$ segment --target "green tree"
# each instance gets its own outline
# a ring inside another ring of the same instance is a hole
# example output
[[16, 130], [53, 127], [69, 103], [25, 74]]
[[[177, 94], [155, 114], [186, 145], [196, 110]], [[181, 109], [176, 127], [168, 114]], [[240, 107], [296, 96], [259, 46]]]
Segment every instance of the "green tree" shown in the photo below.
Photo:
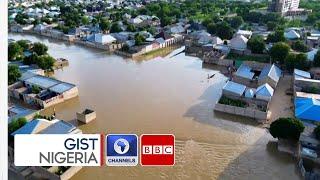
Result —
[[300, 69], [307, 70], [308, 68], [307, 58], [305, 54], [301, 53], [302, 54], [295, 54], [291, 53], [286, 57], [285, 62], [286, 68], [291, 71], [293, 71], [294, 68], [298, 68]]
[[237, 16], [235, 17], [229, 18], [228, 21], [231, 27], [235, 29], [238, 29], [244, 22], [241, 16]]
[[216, 30], [216, 35], [218, 36], [222, 39], [231, 39], [233, 35], [233, 31], [232, 27], [227, 23], [225, 22], [219, 22], [221, 23], [217, 23]]
[[81, 21], [82, 24], [84, 25], [88, 25], [90, 22], [89, 18], [87, 17], [89, 16], [82, 16]]
[[28, 18], [28, 16], [26, 14], [18, 13], [15, 18], [15, 21], [19, 24], [23, 25], [27, 24], [26, 18], [27, 20]]
[[55, 60], [54, 58], [48, 55], [41, 55], [43, 56], [39, 56], [37, 59], [37, 64], [41, 69], [46, 70], [52, 70], [53, 68], [53, 67]]
[[313, 65], [317, 67], [320, 67], [320, 50], [318, 50], [314, 57]]
[[295, 41], [292, 45], [291, 48], [292, 46], [292, 50], [293, 49], [300, 52], [308, 52], [308, 46], [304, 44], [301, 40], [297, 40], [299, 41]]
[[303, 124], [300, 120], [293, 118], [280, 118], [275, 121], [271, 123], [270, 127], [270, 131], [271, 135], [275, 138], [279, 138], [291, 140], [295, 140], [295, 141], [299, 140], [300, 136], [300, 134], [304, 131], [304, 127], [305, 128]]
[[252, 53], [255, 53], [262, 54], [265, 49], [265, 43], [262, 36], [255, 36], [250, 39], [249, 40], [247, 44], [249, 49], [250, 49]]
[[38, 42], [34, 43], [33, 46], [32, 51], [36, 53], [37, 55], [42, 56], [40, 55], [45, 55], [47, 53], [48, 49], [48, 48], [45, 44]]
[[142, 45], [145, 41], [144, 35], [143, 37], [141, 34], [137, 33], [135, 36], [135, 45]]
[[23, 64], [29, 65], [34, 64], [36, 64], [37, 63], [38, 55], [34, 53], [32, 53], [31, 56], [25, 57], [23, 60]]
[[15, 65], [9, 65], [8, 68], [8, 81], [9, 85], [10, 85], [16, 82], [18, 79], [19, 78], [21, 77], [21, 74], [19, 70], [19, 67]]
[[11, 61], [17, 60], [21, 60], [23, 56], [23, 49], [18, 43], [14, 42], [13, 42], [9, 44], [8, 49], [8, 60]]
[[103, 18], [99, 24], [100, 27], [102, 31], [106, 31], [110, 30], [110, 24], [109, 20], [108, 20], [105, 18]]
[[284, 31], [282, 30], [277, 30], [273, 33], [269, 34], [267, 38], [267, 42], [275, 43], [278, 42], [285, 42], [286, 40], [284, 36]]
[[16, 42], [20, 45], [19, 46], [23, 48], [23, 51], [25, 51], [29, 49], [30, 47], [30, 45], [28, 41], [26, 40], [20, 40]]
[[281, 42], [277, 42], [279, 43], [274, 44], [270, 50], [269, 53], [271, 57], [271, 58], [273, 61], [274, 62], [279, 61], [277, 62], [283, 63], [285, 58], [288, 56], [290, 49], [289, 45], [285, 43]]
[[113, 33], [121, 32], [122, 31], [118, 23], [113, 23], [111, 26], [110, 32]]
[[15, 119], [11, 121], [12, 122], [8, 124], [8, 133], [10, 134], [14, 132], [19, 129], [27, 123], [27, 122], [26, 118], [22, 117], [21, 118]]
[[217, 33], [216, 32], [217, 27], [216, 26], [214, 23], [210, 23], [207, 25], [207, 29], [208, 33], [213, 34]]

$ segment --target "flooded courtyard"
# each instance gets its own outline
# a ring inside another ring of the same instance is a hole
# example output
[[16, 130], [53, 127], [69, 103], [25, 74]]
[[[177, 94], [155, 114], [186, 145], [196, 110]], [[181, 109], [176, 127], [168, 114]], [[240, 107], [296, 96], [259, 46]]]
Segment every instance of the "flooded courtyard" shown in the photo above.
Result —
[[[227, 79], [223, 74], [219, 73], [218, 67], [204, 66], [199, 58], [187, 56], [183, 53], [175, 55], [183, 50], [183, 46], [170, 53], [163, 53], [164, 57], [156, 57], [136, 60], [128, 59], [101, 51], [80, 46], [31, 35], [9, 34], [9, 38], [17, 40], [24, 39], [43, 42], [49, 47], [49, 54], [57, 58], [64, 58], [69, 60], [69, 66], [55, 72], [54, 78], [76, 84], [79, 90], [79, 97], [55, 106], [57, 118], [69, 121], [74, 121], [77, 112], [89, 108], [95, 110], [97, 114], [97, 119], [89, 124], [79, 126], [86, 133], [133, 133], [139, 135], [143, 133], [173, 133], [176, 138], [176, 163], [174, 167], [85, 167], [71, 179], [90, 179], [94, 175], [94, 179], [236, 179], [300, 179], [295, 171], [295, 165], [293, 159], [276, 151], [275, 139], [270, 136], [265, 129], [247, 119], [213, 112], [213, 106], [220, 96], [221, 90]], [[53, 108], [49, 108], [43, 113], [48, 114], [53, 114]], [[213, 78], [207, 79], [208, 75], [216, 74]]]

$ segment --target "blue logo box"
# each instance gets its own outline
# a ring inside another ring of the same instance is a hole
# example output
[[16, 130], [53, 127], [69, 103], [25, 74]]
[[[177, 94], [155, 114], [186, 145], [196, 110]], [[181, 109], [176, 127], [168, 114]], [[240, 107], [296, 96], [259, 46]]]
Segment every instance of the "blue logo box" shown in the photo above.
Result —
[[137, 135], [133, 134], [108, 134], [106, 137], [106, 165], [111, 166], [136, 166], [138, 163], [138, 139]]

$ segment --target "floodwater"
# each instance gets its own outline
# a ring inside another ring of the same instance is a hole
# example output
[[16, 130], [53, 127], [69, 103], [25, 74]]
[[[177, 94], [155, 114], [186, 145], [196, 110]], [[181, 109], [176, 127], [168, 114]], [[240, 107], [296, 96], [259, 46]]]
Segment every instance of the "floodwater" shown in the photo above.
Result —
[[[216, 67], [205, 67], [198, 58], [185, 56], [184, 52], [174, 57], [177, 52], [183, 51], [183, 47], [175, 50], [164, 57], [155, 57], [148, 60], [138, 60], [126, 59], [97, 50], [31, 35], [9, 34], [9, 38], [17, 39], [27, 39], [33, 41], [41, 41], [49, 46], [49, 53], [56, 58], [61, 57], [69, 59], [69, 66], [55, 72], [54, 77], [58, 79], [76, 84], [79, 89], [79, 97], [56, 106], [56, 113], [58, 118], [70, 121], [75, 120], [75, 113], [86, 108], [91, 108], [97, 112], [97, 119], [89, 124], [79, 126], [86, 133], [134, 133], [139, 135], [143, 133], [173, 133], [176, 138], [176, 164], [172, 167], [85, 167], [71, 179], [76, 180], [83, 180], [92, 178], [100, 179], [209, 179], [299, 179], [295, 167], [293, 159], [286, 155], [277, 153], [275, 141], [264, 129], [247, 119], [213, 112], [213, 106], [218, 99], [226, 79]], [[49, 115], [54, 109], [50, 108], [45, 112]], [[207, 79], [208, 75], [216, 74], [213, 78]]]

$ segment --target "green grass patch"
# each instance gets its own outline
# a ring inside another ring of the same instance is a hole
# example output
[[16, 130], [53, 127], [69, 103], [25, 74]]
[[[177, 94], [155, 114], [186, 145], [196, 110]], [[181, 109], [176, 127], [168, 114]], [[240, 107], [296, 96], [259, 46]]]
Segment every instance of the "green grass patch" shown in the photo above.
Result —
[[260, 57], [248, 55], [241, 55], [234, 53], [229, 53], [227, 57], [225, 58], [230, 59], [242, 61], [250, 61], [265, 62], [265, 63], [269, 62], [269, 56], [264, 57]]
[[231, 99], [227, 97], [223, 96], [222, 96], [219, 101], [220, 104], [231, 105], [231, 106], [244, 107], [242, 108], [246, 107], [246, 102], [239, 100]]

